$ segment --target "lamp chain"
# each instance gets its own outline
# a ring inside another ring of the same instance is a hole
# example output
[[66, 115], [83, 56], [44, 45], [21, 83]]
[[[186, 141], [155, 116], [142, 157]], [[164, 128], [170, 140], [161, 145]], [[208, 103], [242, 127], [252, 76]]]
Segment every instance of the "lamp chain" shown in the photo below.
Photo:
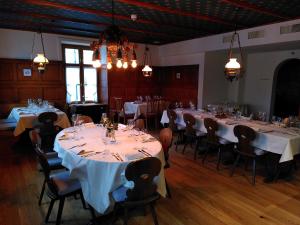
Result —
[[37, 34], [34, 33], [32, 45], [31, 54], [31, 61], [33, 58], [33, 54], [35, 42], [35, 35]]
[[42, 31], [40, 34], [41, 40], [43, 50], [44, 58], [45, 56], [45, 61], [46, 63], [46, 58], [44, 46], [43, 39]]

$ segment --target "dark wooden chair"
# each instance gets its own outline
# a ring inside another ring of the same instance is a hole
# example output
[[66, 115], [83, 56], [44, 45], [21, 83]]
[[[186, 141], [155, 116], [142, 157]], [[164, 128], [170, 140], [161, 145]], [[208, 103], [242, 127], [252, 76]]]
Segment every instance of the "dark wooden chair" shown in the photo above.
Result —
[[175, 151], [177, 151], [177, 148], [180, 141], [182, 142], [183, 138], [183, 134], [185, 129], [185, 127], [177, 125], [176, 123], [177, 115], [175, 111], [171, 109], [169, 109], [168, 108], [167, 113], [169, 120], [169, 127], [172, 131], [174, 135], [175, 134], [177, 135], [177, 139], [175, 143]]
[[[57, 156], [59, 155], [55, 152], [48, 152], [46, 153], [41, 150], [39, 144], [35, 144], [35, 151], [38, 152], [37, 157], [38, 157], [38, 161], [41, 162], [39, 154], [42, 154], [45, 159], [47, 160], [48, 168], [50, 171], [51, 172], [57, 170], [61, 170], [66, 168], [62, 166], [62, 159]], [[46, 185], [46, 177], [45, 177], [43, 182], [42, 187], [39, 198], [38, 204], [41, 205], [42, 200], [43, 198]], [[43, 168], [43, 165], [40, 163], [41, 168]]]
[[[255, 185], [256, 169], [256, 162], [259, 156], [265, 156], [265, 151], [262, 150], [254, 147], [250, 143], [255, 140], [256, 136], [256, 132], [251, 128], [247, 126], [242, 125], [238, 125], [234, 127], [234, 135], [238, 138], [238, 142], [236, 147], [235, 150], [237, 152], [237, 156], [232, 168], [230, 175], [231, 176], [233, 176], [235, 169], [239, 163], [240, 157], [244, 157], [246, 161], [245, 168], [246, 169], [247, 169], [247, 165], [250, 158], [252, 161], [253, 166], [252, 169], [252, 184]], [[265, 161], [265, 166], [267, 166], [266, 162]]]
[[149, 128], [148, 124], [149, 120], [153, 120], [154, 122], [155, 128], [157, 128], [158, 124], [158, 110], [159, 102], [156, 100], [154, 100], [150, 99], [152, 100], [147, 100], [146, 105], [147, 103], [146, 108], [145, 119], [146, 123], [146, 127], [147, 131]]
[[141, 119], [136, 119], [134, 122], [134, 129], [136, 129], [142, 131], [145, 129], [145, 124], [144, 119], [140, 118]]
[[44, 174], [47, 186], [47, 195], [51, 200], [45, 220], [47, 224], [54, 204], [56, 200], [59, 200], [59, 206], [56, 221], [56, 225], [58, 225], [61, 223], [61, 219], [65, 198], [69, 196], [74, 196], [79, 193], [84, 208], [86, 208], [82, 193], [80, 184], [77, 179], [70, 178], [69, 171], [58, 172], [50, 175], [51, 170], [50, 166], [46, 157], [42, 150], [38, 147], [35, 149]]
[[113, 97], [113, 103], [114, 105], [110, 107], [110, 117], [114, 119], [116, 115], [117, 117], [117, 121], [119, 124], [120, 118], [121, 116], [122, 118], [123, 110], [123, 99], [120, 97]]
[[187, 145], [196, 142], [196, 146], [194, 152], [194, 159], [196, 160], [197, 151], [202, 138], [203, 139], [206, 135], [206, 133], [200, 131], [195, 129], [196, 120], [194, 116], [188, 113], [185, 113], [183, 116], [185, 124], [186, 124], [185, 130], [183, 136], [184, 134], [184, 146], [182, 151], [183, 155], [185, 151]]
[[217, 130], [218, 132], [219, 126], [218, 124], [214, 119], [210, 118], [205, 118], [204, 120], [204, 124], [207, 131], [207, 135], [206, 140], [207, 148], [205, 152], [202, 160], [203, 165], [205, 161], [210, 150], [213, 149], [218, 149], [217, 166], [217, 170], [219, 170], [221, 159], [222, 161], [222, 156], [223, 150], [228, 149], [232, 149], [233, 147], [233, 143], [227, 140], [216, 135]]
[[34, 125], [35, 128], [38, 133], [40, 138], [41, 138], [41, 147], [45, 152], [53, 151], [53, 147], [55, 138], [60, 129], [59, 127], [54, 125], [54, 123], [57, 119], [58, 117], [56, 113], [52, 112], [43, 112], [45, 113], [41, 113], [38, 117], [38, 123]]
[[[164, 169], [166, 169], [170, 167], [169, 160], [168, 162], [169, 156], [169, 150], [172, 144], [172, 137], [173, 139], [172, 130], [169, 128], [165, 128], [160, 131], [159, 138], [161, 144], [164, 152], [165, 164]], [[166, 179], [166, 185], [167, 193], [168, 197], [172, 197], [171, 196], [170, 190]]]
[[128, 210], [132, 208], [150, 206], [151, 211], [152, 215], [155, 225], [159, 225], [158, 224], [157, 216], [155, 211], [154, 204], [161, 196], [157, 193], [157, 185], [153, 182], [154, 177], [158, 176], [160, 172], [161, 168], [161, 163], [159, 159], [154, 157], [148, 157], [143, 159], [129, 163], [125, 171], [125, 176], [128, 181], [134, 181], [134, 189], [128, 189], [123, 186], [114, 191], [112, 195], [116, 202], [115, 209], [116, 213], [119, 208], [124, 208], [124, 225], [127, 225], [128, 219]]

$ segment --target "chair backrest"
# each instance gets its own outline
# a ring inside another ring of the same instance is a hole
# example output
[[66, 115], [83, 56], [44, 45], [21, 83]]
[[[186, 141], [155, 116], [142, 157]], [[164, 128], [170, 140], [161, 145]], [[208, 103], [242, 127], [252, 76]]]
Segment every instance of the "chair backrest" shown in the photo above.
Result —
[[218, 130], [219, 126], [217, 122], [214, 119], [210, 118], [204, 118], [204, 125], [207, 131], [207, 139], [208, 143], [215, 144], [217, 144], [219, 142], [219, 138], [216, 134], [216, 133]]
[[158, 113], [158, 108], [159, 102], [156, 100], [148, 100], [146, 101], [147, 107], [146, 105], [147, 109], [146, 110], [146, 114], [153, 114]]
[[196, 120], [194, 116], [188, 113], [185, 113], [183, 116], [185, 124], [186, 122], [185, 134], [188, 135], [195, 135], [196, 133], [196, 129], [195, 131], [194, 125], [196, 124]]
[[92, 118], [88, 116], [84, 115], [79, 115], [77, 118], [77, 122], [80, 121], [82, 121], [82, 123], [89, 123], [93, 122]]
[[162, 146], [163, 150], [165, 154], [168, 154], [169, 149], [172, 143], [172, 130], [169, 128], [165, 128], [161, 130], [159, 135], [159, 139]]
[[134, 128], [140, 130], [144, 130], [145, 128], [145, 124], [144, 119], [136, 119], [135, 122]]
[[42, 168], [43, 173], [44, 173], [46, 181], [48, 181], [50, 178], [50, 171], [51, 173], [50, 167], [45, 154], [41, 148], [37, 144], [36, 148], [34, 148], [37, 155], [38, 160]]
[[154, 157], [148, 157], [143, 159], [129, 163], [126, 169], [125, 174], [127, 180], [129, 181], [133, 181], [134, 183], [134, 188], [132, 189], [128, 189], [127, 194], [127, 201], [138, 201], [152, 196], [156, 193], [157, 187], [157, 185], [153, 182], [154, 177], [158, 176], [161, 170], [161, 163], [159, 159]]
[[176, 121], [177, 117], [177, 115], [175, 111], [171, 109], [169, 109], [168, 108], [167, 113], [169, 120], [169, 128], [173, 130], [171, 131], [176, 131], [177, 129]]
[[117, 112], [121, 112], [123, 109], [123, 99], [120, 97], [114, 97], [115, 109]]
[[54, 124], [58, 117], [56, 113], [52, 112], [43, 112], [45, 113], [41, 113], [38, 117], [38, 121], [41, 123], [38, 125], [39, 131], [39, 135], [41, 139], [41, 145], [42, 149], [49, 151], [51, 151], [53, 148], [54, 141], [57, 134], [59, 132], [59, 128], [56, 126]]
[[38, 121], [41, 123], [49, 125], [53, 125], [55, 121], [56, 121], [58, 117], [56, 113], [54, 112], [43, 112], [45, 113], [41, 113], [38, 117]]
[[256, 138], [256, 132], [251, 128], [247, 126], [242, 125], [238, 125], [234, 127], [234, 135], [238, 138], [238, 142], [237, 149], [241, 154], [250, 155], [255, 155], [254, 151], [254, 147], [251, 146], [251, 142]]
[[43, 173], [44, 173], [45, 179], [46, 182], [50, 191], [50, 193], [55, 194], [57, 194], [57, 189], [55, 185], [52, 182], [50, 178], [50, 171], [51, 173], [50, 167], [48, 161], [46, 157], [46, 155], [43, 151], [38, 145], [35, 149], [40, 166], [41, 165]]

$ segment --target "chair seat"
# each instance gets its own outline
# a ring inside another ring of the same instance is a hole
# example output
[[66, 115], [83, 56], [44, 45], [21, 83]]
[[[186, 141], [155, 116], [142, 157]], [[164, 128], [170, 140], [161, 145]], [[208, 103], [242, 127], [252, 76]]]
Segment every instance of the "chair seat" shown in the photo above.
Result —
[[227, 145], [233, 143], [231, 142], [226, 139], [219, 137], [219, 143], [222, 145]]
[[57, 189], [57, 193], [62, 196], [65, 195], [70, 194], [74, 192], [79, 191], [81, 188], [80, 182], [76, 179], [70, 178], [70, 176], [69, 171], [66, 171], [62, 172], [56, 173], [50, 176], [50, 178], [53, 182]]
[[255, 155], [259, 156], [263, 155], [267, 153], [266, 151], [258, 148], [255, 148], [254, 151]]
[[196, 132], [196, 136], [199, 137], [203, 137], [207, 135], [207, 133], [197, 130]]
[[178, 124], [177, 126], [177, 130], [180, 131], [181, 131], [185, 130], [185, 126]]
[[15, 123], [0, 123], [0, 130], [4, 131], [9, 130], [14, 130], [15, 129], [17, 124]]
[[112, 192], [112, 196], [115, 201], [116, 202], [120, 202], [125, 201], [127, 197], [127, 193], [126, 193], [128, 189], [127, 187], [123, 186], [120, 187], [114, 191]]
[[62, 165], [62, 159], [61, 159], [57, 157], [53, 158], [49, 158], [47, 159], [50, 169], [51, 170], [64, 168]]
[[58, 158], [58, 153], [56, 152], [48, 152], [46, 153], [45, 154], [47, 159], [56, 158]]
[[17, 121], [13, 118], [8, 118], [6, 119], [0, 119], [0, 124], [5, 123], [17, 123]]

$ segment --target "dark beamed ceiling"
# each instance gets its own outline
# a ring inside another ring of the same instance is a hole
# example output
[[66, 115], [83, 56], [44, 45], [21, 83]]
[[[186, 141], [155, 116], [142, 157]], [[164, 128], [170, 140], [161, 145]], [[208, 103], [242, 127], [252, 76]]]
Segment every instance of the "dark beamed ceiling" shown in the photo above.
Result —
[[[242, 29], [299, 18], [300, 14], [300, 0], [199, 0], [195, 1], [189, 0], [114, 0], [115, 23], [126, 33], [130, 41], [144, 43], [159, 44], [163, 44], [232, 31], [237, 23], [237, 29]], [[0, 0], [0, 28], [4, 28], [37, 31], [40, 29], [44, 32], [79, 36], [97, 38], [100, 32], [106, 29], [112, 22], [112, 4], [110, 0]], [[138, 18], [136, 21], [131, 21], [130, 14], [136, 14]]]

